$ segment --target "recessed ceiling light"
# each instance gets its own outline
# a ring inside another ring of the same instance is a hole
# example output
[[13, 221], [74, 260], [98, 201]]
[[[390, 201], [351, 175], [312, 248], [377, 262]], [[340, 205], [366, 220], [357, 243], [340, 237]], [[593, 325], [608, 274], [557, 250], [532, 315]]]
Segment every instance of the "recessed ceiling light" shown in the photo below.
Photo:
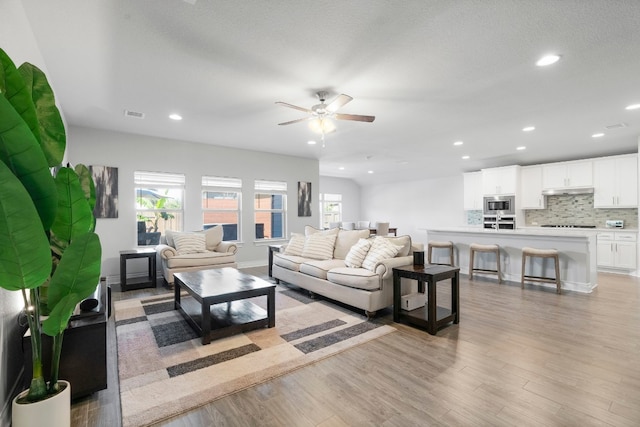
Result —
[[370, 171], [369, 169], [368, 174], [372, 174], [375, 172], [371, 170]]
[[629, 110], [633, 110], [640, 109], [640, 104], [633, 104], [628, 106], [624, 109]]
[[560, 55], [555, 54], [552, 54], [541, 57], [536, 63], [536, 65], [541, 67], [543, 66], [547, 66], [555, 63], [560, 59]]
[[470, 158], [470, 156], [466, 155], [465, 155], [461, 157], [463, 158], [461, 159], [466, 160]]
[[520, 146], [515, 149], [520, 151], [526, 149], [526, 146]]
[[529, 132], [535, 130], [535, 127], [533, 126], [528, 126], [521, 129], [525, 132]]
[[309, 144], [307, 145], [315, 145], [316, 143], [317, 142], [313, 140], [309, 140], [307, 143]]
[[345, 170], [345, 167], [342, 166], [337, 169], [341, 170]]
[[463, 141], [457, 141], [452, 144], [455, 146], [459, 146], [463, 145]]
[[171, 114], [169, 117], [170, 119], [175, 120], [177, 121], [182, 120], [182, 116], [178, 114]]
[[604, 136], [604, 133], [596, 133], [591, 136], [594, 138], [598, 138]]

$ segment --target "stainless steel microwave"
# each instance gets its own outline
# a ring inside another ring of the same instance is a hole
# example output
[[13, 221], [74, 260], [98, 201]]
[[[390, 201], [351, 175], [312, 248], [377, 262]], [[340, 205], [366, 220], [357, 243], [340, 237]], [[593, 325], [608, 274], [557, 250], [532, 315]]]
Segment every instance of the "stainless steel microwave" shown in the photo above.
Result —
[[501, 216], [508, 215], [515, 215], [515, 196], [485, 196], [483, 203], [483, 215], [497, 215]]

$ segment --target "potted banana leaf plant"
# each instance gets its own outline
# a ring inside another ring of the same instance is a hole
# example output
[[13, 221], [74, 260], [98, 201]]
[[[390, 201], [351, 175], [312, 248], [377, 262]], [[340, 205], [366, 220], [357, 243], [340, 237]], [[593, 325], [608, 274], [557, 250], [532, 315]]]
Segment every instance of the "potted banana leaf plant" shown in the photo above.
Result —
[[[95, 202], [95, 188], [89, 172], [85, 166], [61, 167], [66, 144], [66, 132], [50, 86], [44, 73], [32, 64], [26, 63], [17, 68], [7, 54], [0, 48], [0, 288], [21, 292], [24, 300], [24, 311], [31, 333], [33, 375], [29, 389], [19, 394], [13, 404], [13, 425], [54, 425], [58, 409], [47, 409], [48, 404], [63, 395], [62, 425], [69, 425], [70, 407], [70, 385], [58, 378], [63, 335], [76, 305], [93, 292], [99, 281], [101, 266], [101, 244], [95, 229], [96, 222], [92, 212]], [[51, 378], [43, 378], [42, 333], [52, 336]], [[32, 408], [44, 407], [44, 418], [38, 419]]]

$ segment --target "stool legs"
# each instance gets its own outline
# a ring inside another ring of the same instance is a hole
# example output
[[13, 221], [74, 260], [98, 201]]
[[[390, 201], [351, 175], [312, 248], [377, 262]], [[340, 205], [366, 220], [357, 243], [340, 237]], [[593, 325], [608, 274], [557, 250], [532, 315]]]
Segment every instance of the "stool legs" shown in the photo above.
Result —
[[473, 272], [475, 251], [472, 249], [471, 248], [470, 255], [469, 276], [469, 280], [473, 280]]
[[[537, 253], [530, 253], [523, 249], [522, 259], [521, 288], [524, 289], [525, 278], [530, 281], [552, 283], [556, 283], [556, 292], [561, 295], [561, 285], [560, 274], [559, 257], [557, 253], [548, 253], [550, 252], [540, 253], [544, 251], [537, 251]], [[553, 260], [554, 264], [555, 274], [555, 278], [547, 277], [539, 277], [525, 274], [527, 256], [528, 258], [537, 257], [542, 259], [549, 258]], [[532, 252], [535, 250], [528, 249]]]
[[[485, 246], [477, 245], [472, 245], [470, 248], [470, 256], [469, 275], [469, 279], [473, 281], [473, 275], [474, 271], [480, 271], [486, 273], [490, 273], [497, 274], [499, 284], [503, 283], [502, 282], [501, 274], [500, 255], [500, 248], [496, 245]], [[474, 268], [475, 252], [494, 253], [496, 257], [496, 270], [490, 270], [478, 269]]]

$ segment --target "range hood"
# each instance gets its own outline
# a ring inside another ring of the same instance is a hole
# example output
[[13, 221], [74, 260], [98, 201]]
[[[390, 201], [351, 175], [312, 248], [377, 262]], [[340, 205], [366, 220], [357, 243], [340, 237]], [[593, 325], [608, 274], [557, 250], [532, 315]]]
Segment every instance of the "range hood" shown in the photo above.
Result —
[[545, 189], [542, 191], [542, 195], [567, 195], [586, 194], [590, 194], [594, 193], [594, 187], [575, 187], [573, 188], [567, 188], [549, 189]]

